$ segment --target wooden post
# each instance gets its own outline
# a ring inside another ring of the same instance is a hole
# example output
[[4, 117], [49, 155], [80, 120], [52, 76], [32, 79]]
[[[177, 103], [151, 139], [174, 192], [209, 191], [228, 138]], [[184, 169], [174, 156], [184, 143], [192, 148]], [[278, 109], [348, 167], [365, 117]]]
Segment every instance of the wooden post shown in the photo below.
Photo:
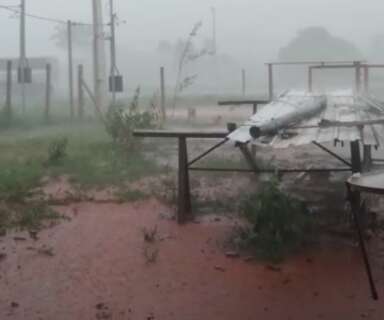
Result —
[[72, 36], [72, 23], [69, 19], [67, 22], [68, 52], [68, 70], [69, 90], [70, 110], [70, 117], [72, 121], [74, 118], [74, 100], [73, 71], [73, 57]]
[[268, 66], [268, 77], [269, 95], [269, 100], [272, 101], [273, 101], [274, 93], [274, 88], [273, 71], [273, 64], [269, 63]]
[[355, 62], [355, 79], [356, 93], [360, 93], [361, 91], [361, 63], [359, 62]]
[[242, 96], [244, 97], [246, 94], [246, 72], [243, 68], [242, 70]]
[[365, 93], [368, 93], [369, 91], [369, 68], [370, 67], [366, 66], [364, 68], [364, 87]]
[[83, 87], [84, 69], [83, 65], [79, 65], [78, 68], [78, 117], [79, 119], [83, 119], [84, 117], [84, 92]]
[[372, 146], [370, 145], [364, 145], [363, 154], [363, 168], [364, 172], [370, 171], [372, 167]]
[[5, 112], [5, 116], [8, 122], [12, 120], [12, 62], [10, 59], [7, 63], [6, 74], [7, 72], [6, 79], [6, 95]]
[[361, 172], [362, 168], [361, 161], [361, 156], [359, 142], [357, 139], [356, 141], [352, 141], [350, 144], [351, 152], [351, 157], [352, 171], [353, 173], [357, 173]]
[[165, 83], [165, 72], [164, 67], [161, 67], [160, 72], [160, 81], [161, 99], [161, 110], [162, 122], [163, 124], [166, 120], [166, 102]]
[[45, 121], [47, 124], [50, 120], [51, 114], [50, 116], [51, 102], [51, 87], [52, 89], [51, 80], [51, 66], [52, 65], [48, 64], [46, 66], [46, 76], [45, 103], [45, 108], [44, 115]]
[[187, 142], [186, 137], [182, 136], [178, 138], [179, 157], [179, 161], [178, 186], [178, 205], [177, 220], [180, 225], [186, 222], [188, 217], [191, 212], [191, 200], [189, 178], [188, 161], [187, 146]]
[[308, 90], [311, 94], [313, 90], [313, 68], [310, 66], [308, 70]]

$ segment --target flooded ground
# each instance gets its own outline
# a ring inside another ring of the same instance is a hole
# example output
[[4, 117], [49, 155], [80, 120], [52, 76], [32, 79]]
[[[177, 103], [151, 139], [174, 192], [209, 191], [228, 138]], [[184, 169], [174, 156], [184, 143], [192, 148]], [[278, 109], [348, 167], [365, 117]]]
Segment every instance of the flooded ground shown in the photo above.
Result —
[[[384, 308], [381, 303], [372, 301], [358, 248], [352, 242], [340, 243], [329, 243], [306, 254], [291, 259], [277, 268], [250, 260], [245, 257], [232, 258], [226, 257], [223, 244], [234, 224], [233, 220], [208, 216], [200, 222], [180, 227], [170, 218], [171, 209], [154, 199], [130, 204], [101, 204], [83, 203], [57, 208], [71, 219], [43, 232], [36, 241], [23, 234], [12, 234], [0, 240], [0, 275], [2, 286], [0, 293], [1, 319], [161, 319], [363, 319], [384, 319]], [[377, 255], [374, 259], [374, 272], [380, 294], [384, 293], [384, 260]], [[144, 241], [143, 229], [151, 229], [157, 226], [156, 237], [153, 243]]]

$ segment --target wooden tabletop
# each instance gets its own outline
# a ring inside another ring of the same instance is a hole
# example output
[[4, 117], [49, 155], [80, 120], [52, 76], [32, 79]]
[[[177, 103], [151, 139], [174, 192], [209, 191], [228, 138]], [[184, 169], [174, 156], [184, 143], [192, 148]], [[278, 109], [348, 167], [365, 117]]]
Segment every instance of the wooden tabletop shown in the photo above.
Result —
[[376, 171], [374, 172], [366, 173], [359, 175], [354, 175], [348, 179], [347, 183], [351, 186], [353, 190], [358, 191], [377, 194], [384, 194], [384, 171]]

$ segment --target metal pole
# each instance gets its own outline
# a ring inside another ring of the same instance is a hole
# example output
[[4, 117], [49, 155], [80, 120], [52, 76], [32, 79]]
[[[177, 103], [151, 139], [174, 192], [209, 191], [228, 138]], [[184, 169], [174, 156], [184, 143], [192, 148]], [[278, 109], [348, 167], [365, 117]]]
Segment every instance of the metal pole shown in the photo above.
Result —
[[48, 64], [46, 66], [46, 87], [45, 106], [45, 115], [44, 113], [45, 120], [47, 123], [50, 121], [50, 117], [51, 99], [51, 87], [52, 89], [51, 82], [51, 66], [52, 65]]
[[272, 101], [274, 96], [274, 88], [273, 71], [273, 64], [269, 63], [271, 64], [268, 64], [268, 77], [269, 95], [269, 100]]
[[246, 92], [246, 73], [245, 69], [242, 69], [242, 95], [245, 96]]
[[72, 34], [72, 23], [69, 19], [67, 22], [67, 31], [68, 51], [68, 67], [69, 87], [70, 111], [70, 117], [72, 121], [74, 118], [74, 90], [73, 81], [74, 83], [73, 74], [73, 55]]
[[100, 66], [100, 48], [99, 43], [100, 39], [99, 39], [101, 35], [99, 31], [100, 23], [99, 0], [92, 0], [93, 10], [93, 67], [94, 75], [93, 73], [94, 79], [94, 95], [96, 110], [101, 111], [102, 107], [102, 80]]
[[78, 117], [81, 119], [83, 119], [84, 115], [84, 97], [83, 84], [84, 70], [83, 65], [79, 65], [78, 68]]
[[114, 12], [113, 0], [110, 0], [110, 26], [111, 30], [110, 47], [111, 71], [110, 69], [111, 80], [112, 102], [113, 107], [116, 103], [116, 85], [115, 81], [116, 71], [116, 54], [115, 23], [115, 18], [116, 16]]
[[12, 118], [12, 61], [10, 60], [8, 61], [7, 62], [7, 66], [6, 84], [6, 96], [5, 111], [5, 115], [8, 121], [10, 121]]
[[160, 72], [160, 80], [161, 98], [161, 108], [162, 118], [162, 122], [166, 121], [166, 105], [165, 107], [166, 102], [165, 83], [165, 71], [164, 67], [161, 67]]
[[25, 0], [21, 0], [20, 9], [20, 60], [19, 64], [20, 76], [21, 85], [22, 103], [22, 111], [25, 115], [26, 109], [26, 87], [25, 82], [26, 54], [26, 40], [25, 19]]

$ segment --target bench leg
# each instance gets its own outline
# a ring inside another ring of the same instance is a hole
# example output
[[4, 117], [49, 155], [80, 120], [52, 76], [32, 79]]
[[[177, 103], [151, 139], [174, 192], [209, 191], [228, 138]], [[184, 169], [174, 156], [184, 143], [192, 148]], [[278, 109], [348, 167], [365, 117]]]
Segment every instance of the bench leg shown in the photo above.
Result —
[[185, 137], [179, 137], [178, 142], [179, 161], [178, 176], [178, 203], [177, 220], [179, 224], [186, 223], [187, 219], [191, 212], [191, 202], [190, 185], [189, 178], [188, 161], [187, 146], [187, 142]]
[[362, 212], [364, 209], [365, 205], [364, 201], [361, 205], [360, 194], [352, 191], [349, 185], [347, 185], [348, 199], [351, 205], [351, 209], [355, 226], [357, 233], [359, 244], [361, 251], [366, 271], [371, 291], [372, 297], [374, 300], [378, 300], [378, 295], [376, 287], [374, 282], [370, 263], [363, 236], [362, 226], [360, 220]]

